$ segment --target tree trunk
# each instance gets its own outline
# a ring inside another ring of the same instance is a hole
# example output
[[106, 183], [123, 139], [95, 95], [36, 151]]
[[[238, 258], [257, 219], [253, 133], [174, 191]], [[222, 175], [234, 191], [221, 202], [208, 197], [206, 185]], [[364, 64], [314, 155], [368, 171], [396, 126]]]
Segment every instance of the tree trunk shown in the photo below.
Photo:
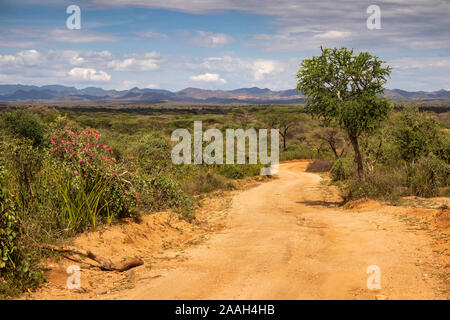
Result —
[[358, 174], [359, 178], [363, 178], [364, 175], [363, 166], [362, 156], [360, 152], [359, 147], [358, 138], [355, 136], [349, 135], [349, 137], [355, 153], [355, 158], [356, 158]]
[[332, 150], [335, 156], [336, 161], [338, 158], [339, 160], [339, 156], [335, 147], [333, 143], [329, 142], [328, 142], [330, 147]]
[[286, 130], [281, 133], [280, 131], [281, 137], [282, 135], [283, 145], [283, 151], [286, 151], [287, 150], [286, 141], [287, 136], [286, 131]]

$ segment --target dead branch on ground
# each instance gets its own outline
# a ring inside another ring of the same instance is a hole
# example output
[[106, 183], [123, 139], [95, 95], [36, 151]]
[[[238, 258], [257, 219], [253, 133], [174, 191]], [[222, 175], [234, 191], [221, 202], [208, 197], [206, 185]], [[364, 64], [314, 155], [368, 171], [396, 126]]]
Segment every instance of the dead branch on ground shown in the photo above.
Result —
[[84, 250], [76, 247], [70, 246], [57, 246], [49, 244], [39, 244], [42, 248], [51, 250], [56, 251], [62, 253], [69, 253], [76, 254], [80, 256], [86, 257], [98, 263], [98, 265], [91, 265], [98, 267], [102, 270], [109, 271], [125, 271], [131, 268], [139, 266], [144, 264], [143, 260], [136, 257], [123, 259], [120, 263], [113, 263], [110, 259], [99, 256], [95, 254], [89, 250]]

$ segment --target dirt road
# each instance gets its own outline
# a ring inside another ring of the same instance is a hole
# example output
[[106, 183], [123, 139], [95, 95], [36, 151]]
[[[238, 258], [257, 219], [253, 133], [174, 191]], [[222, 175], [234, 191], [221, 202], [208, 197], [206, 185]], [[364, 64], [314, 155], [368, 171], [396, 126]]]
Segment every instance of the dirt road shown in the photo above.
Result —
[[[393, 299], [430, 299], [443, 298], [436, 289], [440, 284], [438, 280], [425, 272], [424, 266], [433, 256], [429, 238], [423, 233], [409, 230], [407, 225], [381, 209], [361, 213], [354, 210], [345, 210], [335, 207], [334, 201], [339, 200], [323, 186], [319, 175], [304, 172], [306, 162], [281, 164], [278, 178], [233, 196], [226, 220], [226, 226], [221, 232], [214, 234], [206, 241], [185, 251], [183, 261], [177, 261], [164, 268], [157, 270], [158, 275], [137, 281], [134, 287], [108, 296], [108, 298], [131, 299], [374, 299], [378, 293]], [[381, 290], [372, 291], [367, 288], [366, 281], [369, 276], [365, 271], [369, 265], [378, 265], [381, 271]]]

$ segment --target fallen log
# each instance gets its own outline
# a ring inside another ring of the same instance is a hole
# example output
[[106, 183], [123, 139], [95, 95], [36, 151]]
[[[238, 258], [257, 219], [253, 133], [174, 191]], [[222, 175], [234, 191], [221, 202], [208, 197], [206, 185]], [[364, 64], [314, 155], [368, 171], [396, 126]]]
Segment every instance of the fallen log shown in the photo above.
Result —
[[110, 259], [99, 256], [95, 254], [89, 250], [84, 250], [76, 247], [70, 246], [57, 246], [49, 244], [39, 244], [42, 248], [51, 250], [63, 253], [70, 253], [75, 254], [86, 257], [98, 263], [98, 265], [92, 265], [98, 267], [102, 270], [109, 271], [125, 271], [131, 268], [139, 266], [144, 264], [144, 261], [141, 259], [136, 257], [123, 259], [120, 263], [113, 263]]

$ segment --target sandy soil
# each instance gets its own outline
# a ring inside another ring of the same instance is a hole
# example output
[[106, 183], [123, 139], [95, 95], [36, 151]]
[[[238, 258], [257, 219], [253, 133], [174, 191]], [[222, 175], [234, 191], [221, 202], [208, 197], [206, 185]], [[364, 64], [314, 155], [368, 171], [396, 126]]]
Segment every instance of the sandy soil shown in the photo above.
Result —
[[[445, 208], [401, 207], [388, 206], [374, 201], [360, 201], [340, 208], [337, 191], [330, 187], [320, 175], [304, 172], [307, 162], [290, 162], [281, 165], [279, 175], [270, 181], [245, 190], [231, 192], [205, 201], [199, 213], [199, 223], [191, 224], [170, 217], [169, 212], [146, 216], [139, 222], [130, 221], [120, 226], [109, 227], [99, 232], [83, 235], [76, 240], [75, 244], [107, 256], [118, 257], [137, 255], [144, 259], [145, 265], [124, 273], [106, 272], [82, 267], [82, 289], [76, 292], [65, 288], [67, 266], [74, 263], [64, 259], [49, 265], [49, 283], [35, 293], [28, 294], [23, 298], [40, 299], [304, 299], [423, 299], [449, 299], [449, 254], [448, 249], [449, 211]], [[368, 290], [366, 283], [369, 276], [366, 271], [369, 265], [377, 265], [381, 271], [381, 290]], [[405, 199], [413, 202], [417, 199]]]

